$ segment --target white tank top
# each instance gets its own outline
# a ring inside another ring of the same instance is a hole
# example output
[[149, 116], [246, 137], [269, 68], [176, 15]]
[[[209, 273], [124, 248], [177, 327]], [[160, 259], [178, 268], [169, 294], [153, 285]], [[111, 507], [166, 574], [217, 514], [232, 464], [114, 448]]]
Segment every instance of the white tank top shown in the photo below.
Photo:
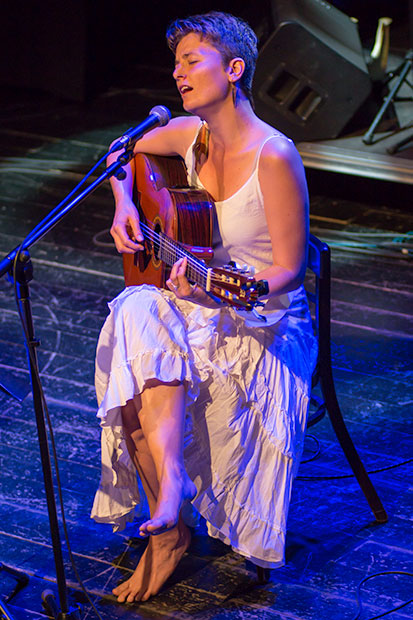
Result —
[[[266, 138], [257, 150], [252, 174], [242, 186], [230, 197], [222, 201], [215, 202], [217, 225], [214, 229], [214, 258], [211, 266], [222, 266], [231, 260], [242, 266], [254, 267], [256, 273], [273, 264], [272, 247], [264, 209], [264, 201], [259, 181], [259, 162], [261, 153], [264, 146], [270, 139], [279, 139], [290, 140], [281, 134], [274, 134]], [[258, 312], [267, 318], [266, 324], [270, 325], [276, 322], [283, 316], [293, 300], [302, 289], [301, 287], [294, 291], [278, 296], [272, 296], [266, 301], [265, 309]], [[185, 156], [185, 162], [190, 186], [204, 189], [195, 168], [194, 146], [198, 135], [198, 130]], [[250, 312], [242, 311], [237, 311], [247, 322], [256, 325], [257, 321]]]

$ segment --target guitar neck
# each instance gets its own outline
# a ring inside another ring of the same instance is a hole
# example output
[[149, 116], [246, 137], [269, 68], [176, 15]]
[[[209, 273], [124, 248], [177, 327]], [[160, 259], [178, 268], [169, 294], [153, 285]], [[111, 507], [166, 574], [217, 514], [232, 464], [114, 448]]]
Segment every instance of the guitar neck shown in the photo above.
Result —
[[153, 250], [157, 258], [170, 267], [171, 267], [180, 259], [187, 257], [187, 266], [186, 275], [189, 280], [199, 285], [203, 288], [208, 291], [210, 287], [210, 271], [203, 261], [199, 259], [186, 249], [179, 243], [175, 241], [162, 232], [158, 232], [154, 230], [142, 221], [140, 225], [145, 238], [153, 246]]

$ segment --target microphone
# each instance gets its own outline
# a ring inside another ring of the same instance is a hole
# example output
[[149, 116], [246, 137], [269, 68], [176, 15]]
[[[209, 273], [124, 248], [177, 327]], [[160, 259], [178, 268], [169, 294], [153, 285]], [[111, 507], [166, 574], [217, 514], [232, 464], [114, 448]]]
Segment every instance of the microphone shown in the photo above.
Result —
[[159, 105], [152, 108], [148, 117], [136, 127], [128, 129], [126, 133], [119, 138], [110, 148], [109, 153], [113, 153], [123, 148], [128, 148], [132, 146], [148, 131], [157, 125], [164, 126], [168, 123], [171, 117], [170, 110], [164, 106]]

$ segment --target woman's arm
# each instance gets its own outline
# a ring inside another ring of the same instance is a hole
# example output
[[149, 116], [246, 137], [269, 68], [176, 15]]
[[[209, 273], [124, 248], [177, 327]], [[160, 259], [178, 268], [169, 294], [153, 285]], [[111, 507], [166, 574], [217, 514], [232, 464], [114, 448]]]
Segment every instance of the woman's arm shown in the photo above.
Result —
[[302, 284], [305, 274], [307, 254], [309, 208], [308, 193], [304, 170], [301, 159], [292, 142], [284, 139], [270, 141], [265, 145], [260, 159], [259, 178], [264, 200], [264, 205], [267, 222], [272, 245], [273, 265], [256, 274], [256, 280], [263, 279], [268, 281], [269, 287], [269, 294], [278, 295], [293, 290]]
[[[110, 181], [115, 201], [115, 214], [110, 232], [114, 239], [117, 250], [123, 253], [134, 253], [144, 248], [139, 242], [144, 241], [140, 230], [138, 213], [132, 199], [135, 169], [133, 160], [123, 168], [126, 173], [126, 178], [120, 182], [113, 176]], [[165, 127], [153, 129], [136, 142], [133, 153], [148, 153], [158, 155], [179, 155], [184, 157], [188, 148], [192, 141], [200, 121], [198, 117], [179, 117], [171, 120]], [[119, 152], [109, 154], [107, 161], [108, 166], [118, 158]], [[132, 229], [133, 239], [129, 237], [127, 230], [128, 225]]]

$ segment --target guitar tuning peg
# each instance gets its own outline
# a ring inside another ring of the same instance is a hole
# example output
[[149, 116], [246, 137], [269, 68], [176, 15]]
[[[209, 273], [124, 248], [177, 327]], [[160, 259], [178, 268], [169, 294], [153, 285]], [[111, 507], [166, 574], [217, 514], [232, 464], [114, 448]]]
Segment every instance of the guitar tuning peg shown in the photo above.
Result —
[[256, 275], [255, 274], [255, 270], [254, 266], [244, 264], [241, 269], [242, 269], [242, 273], [252, 276]]
[[230, 261], [222, 267], [225, 269], [229, 271], [234, 271], [235, 267], [236, 269], [236, 264], [234, 261]]

